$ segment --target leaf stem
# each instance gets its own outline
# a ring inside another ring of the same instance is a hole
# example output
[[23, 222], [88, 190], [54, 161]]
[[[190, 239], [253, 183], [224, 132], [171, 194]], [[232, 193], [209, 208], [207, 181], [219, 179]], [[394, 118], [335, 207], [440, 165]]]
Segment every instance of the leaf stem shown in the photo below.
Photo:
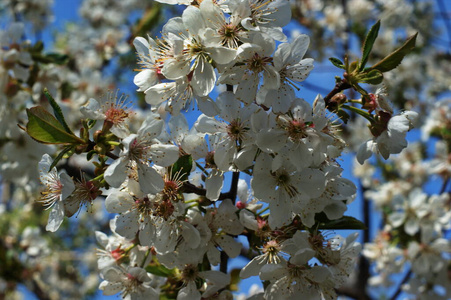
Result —
[[374, 121], [371, 115], [367, 112], [361, 109], [351, 106], [345, 105], [341, 105], [341, 108], [344, 108], [356, 113], [360, 115], [370, 121], [370, 123], [374, 123]]

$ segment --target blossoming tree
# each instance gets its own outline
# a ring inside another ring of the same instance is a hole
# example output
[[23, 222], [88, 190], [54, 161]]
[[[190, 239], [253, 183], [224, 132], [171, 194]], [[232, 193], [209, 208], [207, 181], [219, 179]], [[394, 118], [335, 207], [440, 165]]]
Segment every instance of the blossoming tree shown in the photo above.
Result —
[[[15, 19], [1, 35], [1, 168], [2, 190], [0, 256], [0, 295], [10, 296], [22, 283], [40, 299], [79, 298], [100, 289], [104, 295], [118, 294], [127, 299], [333, 299], [339, 295], [370, 300], [377, 285], [394, 289], [378, 293], [395, 299], [403, 292], [414, 297], [451, 297], [451, 280], [447, 274], [449, 263], [450, 193], [450, 101], [431, 103], [411, 94], [427, 93], [438, 97], [450, 86], [435, 78], [437, 72], [450, 73], [449, 65], [435, 65], [444, 55], [430, 47], [431, 6], [428, 2], [351, 0], [338, 5], [332, 1], [242, 0], [212, 1], [161, 0], [157, 2], [84, 0], [80, 9], [85, 27], [73, 24], [57, 37], [53, 53], [40, 42], [28, 43], [27, 22], [34, 22], [36, 33], [47, 25], [51, 2], [7, 1], [4, 5]], [[334, 84], [317, 86], [305, 81], [314, 68], [313, 54], [319, 61], [328, 49], [328, 40], [343, 44], [344, 54], [334, 53], [328, 64], [341, 71]], [[343, 177], [342, 152], [355, 151], [364, 214], [361, 221], [347, 214], [348, 206], [356, 199], [358, 191], [352, 180]], [[407, 133], [416, 126], [421, 128], [426, 146], [428, 136], [436, 136], [435, 158], [430, 159], [419, 143], [407, 148]], [[382, 214], [381, 227], [371, 241], [370, 198]], [[123, 78], [137, 87], [137, 100], [127, 97], [115, 89]], [[239, 290], [239, 280], [256, 276], [262, 286], [249, 292]], [[284, 31], [294, 17], [308, 34]], [[431, 192], [423, 187], [435, 174], [441, 187]], [[414, 33], [405, 15], [424, 21]], [[410, 33], [387, 48], [399, 31], [398, 24]], [[241, 270], [229, 266], [238, 256], [247, 259]], [[163, 14], [167, 17], [157, 38], [148, 33], [159, 25]], [[418, 64], [435, 84], [416, 77]], [[315, 98], [306, 98], [305, 87], [320, 89]], [[124, 26], [136, 10], [141, 13], [134, 25]], [[351, 36], [359, 40], [359, 47], [352, 46]], [[363, 231], [363, 248], [358, 239], [358, 231]], [[342, 229], [353, 231], [346, 236], [339, 235]], [[427, 53], [437, 61], [422, 60]]]

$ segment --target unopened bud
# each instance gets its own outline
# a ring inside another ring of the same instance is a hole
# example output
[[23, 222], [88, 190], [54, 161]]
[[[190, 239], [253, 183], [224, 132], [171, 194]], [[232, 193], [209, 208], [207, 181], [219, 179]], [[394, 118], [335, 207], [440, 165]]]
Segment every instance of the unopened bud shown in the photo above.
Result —
[[101, 130], [97, 130], [94, 134], [93, 137], [95, 142], [98, 142], [101, 136], [102, 132]]
[[105, 154], [107, 151], [108, 150], [104, 148], [106, 147], [102, 144], [98, 144], [94, 146], [94, 152], [95, 150], [98, 154], [102, 155], [106, 155]]
[[339, 94], [334, 95], [331, 100], [332, 102], [336, 102], [338, 104], [342, 104], [346, 102], [347, 101], [347, 97], [346, 95], [342, 93], [337, 93]]
[[76, 154], [80, 154], [84, 152], [86, 151], [84, 150], [86, 150], [88, 146], [87, 144], [82, 144], [84, 145], [79, 145], [75, 147], [75, 150], [74, 150]]

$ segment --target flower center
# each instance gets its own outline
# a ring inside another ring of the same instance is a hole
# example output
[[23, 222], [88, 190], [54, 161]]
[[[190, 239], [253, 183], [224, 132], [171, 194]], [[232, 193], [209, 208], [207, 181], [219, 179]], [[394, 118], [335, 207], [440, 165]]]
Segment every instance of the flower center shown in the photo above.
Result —
[[202, 53], [204, 53], [204, 49], [203, 45], [199, 43], [194, 39], [191, 40], [193, 41], [189, 44], [187, 46], [189, 53], [190, 56], [192, 57], [200, 55]]
[[165, 185], [163, 190], [162, 192], [164, 196], [165, 200], [172, 201], [177, 201], [178, 199], [178, 191], [181, 186], [182, 183], [172, 180], [168, 180], [170, 181], [165, 181]]
[[306, 129], [306, 125], [302, 122], [297, 120], [291, 120], [286, 128], [286, 130], [288, 133], [288, 135], [292, 140], [297, 141], [303, 138], [307, 137]]
[[124, 258], [125, 251], [124, 250], [120, 248], [120, 246], [115, 249], [111, 251], [111, 257], [117, 261], [115, 262], [120, 262], [120, 260]]
[[216, 168], [216, 163], [215, 165], [214, 157], [215, 151], [209, 151], [206, 156], [205, 158], [206, 168]]
[[291, 198], [295, 196], [299, 193], [296, 187], [291, 184], [290, 181], [290, 175], [284, 171], [283, 172], [279, 172], [272, 176], [275, 176], [278, 187], [284, 189]]
[[171, 217], [174, 212], [175, 209], [174, 206], [170, 200], [163, 200], [162, 198], [162, 200], [155, 203], [154, 204], [154, 208], [153, 215], [161, 217], [167, 220]]
[[128, 273], [126, 282], [124, 284], [124, 290], [122, 293], [122, 297], [124, 298], [128, 295], [141, 289], [142, 289], [142, 284], [144, 283], [134, 276]]
[[44, 183], [45, 185], [45, 190], [41, 192], [41, 198], [40, 202], [42, 202], [45, 207], [48, 208], [52, 207], [60, 198], [62, 194], [63, 185], [61, 181], [59, 179], [56, 173], [57, 172], [52, 172], [47, 175], [49, 176], [48, 181]]
[[239, 33], [240, 29], [236, 26], [231, 24], [225, 24], [218, 30], [218, 34], [222, 37], [222, 45], [231, 48], [238, 48], [239, 44]]
[[263, 249], [263, 253], [267, 254], [268, 259], [269, 263], [278, 263], [280, 259], [279, 260], [278, 254], [281, 250], [279, 243], [274, 240], [271, 240], [264, 245]]
[[151, 147], [151, 143], [147, 141], [135, 139], [130, 145], [129, 150], [129, 156], [130, 160], [133, 160], [139, 163], [146, 164], [147, 164], [148, 156], [147, 154]]
[[250, 70], [255, 73], [259, 73], [263, 71], [265, 66], [273, 61], [271, 57], [262, 57], [257, 53], [256, 53], [245, 63], [247, 63], [249, 70]]
[[289, 263], [288, 264], [288, 271], [291, 277], [294, 278], [299, 278], [303, 277], [303, 274], [306, 269], [306, 267], [304, 266], [300, 266]]
[[141, 215], [142, 216], [148, 216], [152, 214], [153, 212], [152, 207], [153, 209], [153, 206], [149, 198], [147, 197], [143, 197], [145, 198], [135, 200], [135, 206], [137, 210]]
[[123, 109], [112, 106], [112, 107], [108, 109], [105, 113], [106, 118], [105, 120], [112, 123], [116, 125], [121, 123], [125, 121], [128, 116], [128, 113]]
[[196, 280], [198, 276], [198, 268], [192, 265], [187, 265], [183, 270], [181, 275], [182, 279], [185, 283]]
[[245, 127], [243, 123], [238, 119], [234, 119], [227, 127], [227, 132], [230, 138], [235, 141], [239, 143], [240, 143], [245, 139], [247, 131], [250, 129], [246, 127]]

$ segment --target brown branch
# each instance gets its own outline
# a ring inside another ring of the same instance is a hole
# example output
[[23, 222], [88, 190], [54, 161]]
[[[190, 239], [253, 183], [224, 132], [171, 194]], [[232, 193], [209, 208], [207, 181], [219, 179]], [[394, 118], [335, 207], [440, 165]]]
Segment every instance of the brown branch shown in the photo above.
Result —
[[336, 105], [332, 101], [333, 96], [343, 91], [352, 87], [347, 81], [346, 79], [343, 79], [339, 82], [337, 82], [333, 90], [325, 97], [324, 98], [325, 105], [327, 109], [333, 112], [335, 108]]

